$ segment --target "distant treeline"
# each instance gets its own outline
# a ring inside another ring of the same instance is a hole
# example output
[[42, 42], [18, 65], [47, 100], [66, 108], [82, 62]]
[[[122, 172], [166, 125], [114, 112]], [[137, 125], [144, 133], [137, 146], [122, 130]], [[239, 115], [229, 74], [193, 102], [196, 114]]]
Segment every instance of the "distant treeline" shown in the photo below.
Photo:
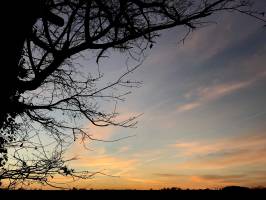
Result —
[[74, 191], [72, 192], [79, 191], [122, 191], [130, 191], [134, 192], [134, 191], [138, 192], [151, 191], [184, 191], [182, 192], [189, 191], [191, 192], [196, 191], [194, 192], [201, 191], [247, 191], [266, 191], [266, 187], [261, 186], [257, 187], [251, 187], [233, 186], [225, 186], [227, 187], [215, 188], [211, 188], [213, 189], [208, 188], [204, 189], [193, 189], [187, 188], [187, 189], [176, 187], [169, 187], [158, 189], [149, 189], [145, 190], [131, 189], [97, 189], [89, 188], [91, 189], [76, 188], [74, 187], [70, 189], [56, 189], [56, 188], [51, 190], [33, 189], [19, 188], [15, 190], [11, 190], [4, 188], [0, 188], [0, 192], [11, 192], [9, 193], [16, 192], [34, 192], [36, 191], [51, 192]]
[[76, 200], [83, 199], [81, 200], [93, 199], [91, 200], [105, 199], [109, 200], [114, 199], [148, 199], [146, 200], [155, 199], [161, 199], [165, 200], [170, 199], [176, 200], [183, 199], [187, 200], [188, 199], [223, 199], [227, 200], [234, 199], [238, 200], [245, 199], [251, 199], [253, 200], [260, 199], [264, 200], [266, 196], [266, 188], [262, 187], [251, 188], [235, 186], [226, 187], [217, 189], [201, 189], [197, 190], [193, 189], [183, 189], [175, 187], [169, 188], [163, 188], [159, 190], [152, 190], [154, 189], [146, 190], [109, 190], [105, 189], [101, 190], [89, 189], [79, 189], [73, 188], [69, 190], [28, 190], [22, 189], [14, 190], [0, 189], [0, 199], [32, 199], [37, 200], [41, 199], [50, 200], [55, 199], [61, 200], [69, 199]]

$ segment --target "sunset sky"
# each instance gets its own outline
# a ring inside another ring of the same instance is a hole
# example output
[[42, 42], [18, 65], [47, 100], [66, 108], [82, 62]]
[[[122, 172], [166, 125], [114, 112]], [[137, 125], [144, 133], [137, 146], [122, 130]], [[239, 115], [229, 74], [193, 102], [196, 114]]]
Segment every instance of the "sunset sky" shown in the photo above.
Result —
[[[154, 47], [146, 52], [147, 56], [141, 67], [134, 72], [130, 77], [143, 82], [141, 87], [133, 90], [132, 94], [128, 95], [126, 101], [118, 103], [118, 108], [122, 119], [143, 113], [138, 119], [137, 128], [129, 129], [113, 127], [96, 128], [87, 123], [91, 135], [96, 138], [110, 140], [128, 136], [132, 137], [116, 142], [88, 142], [87, 146], [90, 150], [84, 149], [78, 140], [67, 152], [68, 157], [77, 156], [77, 160], [70, 163], [71, 167], [82, 170], [101, 171], [115, 177], [96, 175], [93, 179], [63, 184], [63, 187], [125, 189], [156, 189], [166, 187], [195, 188], [214, 188], [229, 185], [254, 186], [266, 186], [266, 49], [266, 29], [262, 23], [243, 15], [226, 13], [212, 18], [219, 23], [196, 30], [185, 40], [184, 44], [178, 43], [185, 33], [182, 27], [164, 31]], [[108, 58], [102, 59], [100, 63], [100, 69], [105, 75], [105, 79], [113, 79], [124, 71], [126, 58], [112, 51]], [[95, 65], [92, 61], [88, 63], [82, 61], [84, 65]], [[266, 2], [261, 4], [266, 8]]]

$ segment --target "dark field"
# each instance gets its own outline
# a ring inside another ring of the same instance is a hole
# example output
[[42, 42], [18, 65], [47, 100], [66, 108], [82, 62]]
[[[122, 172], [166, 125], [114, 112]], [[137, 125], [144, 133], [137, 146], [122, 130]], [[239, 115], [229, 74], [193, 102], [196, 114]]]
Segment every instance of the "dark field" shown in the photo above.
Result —
[[207, 189], [201, 190], [183, 190], [176, 188], [169, 188], [158, 190], [79, 190], [75, 189], [71, 190], [12, 190], [0, 190], [0, 199], [2, 199], [1, 197], [11, 198], [15, 197], [18, 199], [30, 198], [37, 199], [67, 199], [69, 198], [72, 199], [80, 198], [85, 199], [96, 199], [104, 197], [107, 199], [132, 199], [140, 198], [151, 199], [157, 198], [162, 199], [186, 199], [188, 198], [207, 199], [205, 198], [214, 199], [266, 199], [266, 188], [247, 188], [234, 186], [232, 187], [227, 187], [222, 189], [214, 190]]

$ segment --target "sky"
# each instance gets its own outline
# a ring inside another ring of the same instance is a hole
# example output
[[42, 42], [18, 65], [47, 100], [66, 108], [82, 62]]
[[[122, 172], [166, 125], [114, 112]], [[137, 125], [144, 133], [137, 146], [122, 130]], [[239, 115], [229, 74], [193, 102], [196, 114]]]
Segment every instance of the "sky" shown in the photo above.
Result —
[[[110, 140], [130, 136], [134, 136], [129, 138], [115, 142], [87, 142], [87, 150], [77, 140], [71, 147], [67, 153], [67, 157], [77, 157], [78, 159], [70, 163], [71, 167], [82, 170], [100, 171], [112, 176], [96, 175], [91, 179], [68, 183], [64, 180], [57, 180], [58, 186], [84, 188], [107, 189], [157, 189], [167, 187], [192, 188], [218, 188], [230, 185], [236, 185], [253, 187], [260, 186], [266, 186], [266, 110], [266, 28], [256, 20], [243, 15], [226, 13], [212, 18], [218, 22], [192, 32], [183, 44], [179, 42], [185, 34], [183, 27], [179, 27], [162, 32], [153, 49], [145, 51], [146, 57], [141, 66], [130, 77], [143, 82], [141, 87], [133, 90], [132, 94], [128, 95], [126, 101], [118, 103], [118, 107], [121, 114], [120, 119], [125, 119], [130, 116], [141, 114], [136, 128], [125, 128], [113, 127], [99, 128], [87, 124], [91, 135], [96, 138]], [[125, 68], [125, 57], [112, 51], [109, 57], [100, 61], [100, 68], [107, 80], [117, 77]]]

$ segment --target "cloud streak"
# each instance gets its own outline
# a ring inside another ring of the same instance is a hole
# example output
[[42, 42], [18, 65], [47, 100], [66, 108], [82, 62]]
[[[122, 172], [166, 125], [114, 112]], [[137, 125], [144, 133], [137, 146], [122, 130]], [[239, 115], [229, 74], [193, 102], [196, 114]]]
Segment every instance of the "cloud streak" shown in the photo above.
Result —
[[[251, 86], [252, 85], [257, 81], [265, 77], [266, 73], [266, 71], [264, 71], [253, 78], [249, 80], [229, 83], [225, 83], [213, 85], [211, 86], [199, 87], [195, 90], [194, 90], [187, 92], [184, 96], [188, 101], [188, 102], [177, 106], [177, 111], [180, 112], [190, 111], [208, 103], [219, 99], [223, 97], [231, 94], [242, 89], [244, 89]], [[193, 99], [195, 100], [190, 101], [188, 100]]]
[[266, 164], [266, 135], [251, 135], [253, 136], [237, 137], [229, 139], [222, 139], [214, 141], [210, 141], [200, 142], [201, 141], [193, 142], [178, 142], [172, 146], [176, 148], [178, 156], [181, 157], [186, 157], [188, 160], [177, 165], [178, 170], [179, 169], [195, 170], [199, 169], [203, 170], [224, 169], [231, 169], [235, 167], [248, 166], [258, 166]]
[[264, 147], [265, 144], [266, 146], [266, 136], [262, 135], [248, 135], [250, 136], [239, 137], [224, 139], [217, 140], [211, 141], [213, 140], [201, 141], [192, 141], [186, 142], [178, 141], [173, 145], [177, 150], [181, 151], [182, 155], [187, 156], [200, 155], [204, 155], [212, 153], [215, 153], [223, 151], [230, 151], [250, 149], [250, 150]]

